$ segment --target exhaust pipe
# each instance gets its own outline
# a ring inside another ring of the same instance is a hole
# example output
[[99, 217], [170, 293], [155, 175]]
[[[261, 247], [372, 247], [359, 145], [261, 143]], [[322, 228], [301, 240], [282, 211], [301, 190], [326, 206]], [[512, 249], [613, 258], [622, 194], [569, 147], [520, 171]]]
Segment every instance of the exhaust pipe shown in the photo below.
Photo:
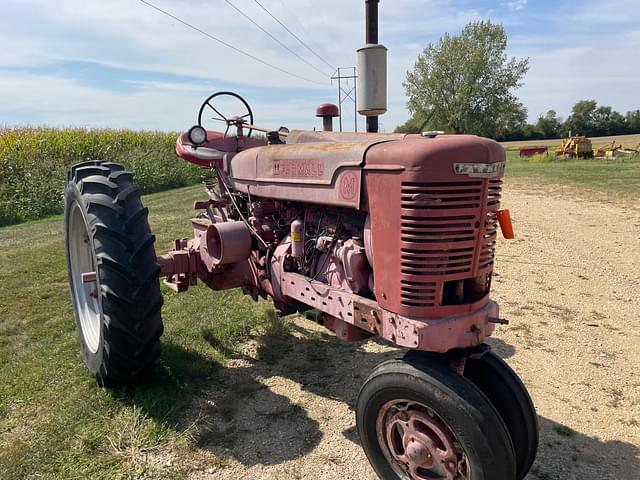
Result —
[[366, 17], [365, 22], [365, 46], [357, 50], [357, 59], [358, 71], [357, 88], [358, 92], [357, 105], [358, 113], [366, 117], [367, 132], [378, 132], [379, 128], [378, 116], [384, 114], [387, 110], [387, 48], [378, 43], [378, 6], [379, 0], [365, 0]]

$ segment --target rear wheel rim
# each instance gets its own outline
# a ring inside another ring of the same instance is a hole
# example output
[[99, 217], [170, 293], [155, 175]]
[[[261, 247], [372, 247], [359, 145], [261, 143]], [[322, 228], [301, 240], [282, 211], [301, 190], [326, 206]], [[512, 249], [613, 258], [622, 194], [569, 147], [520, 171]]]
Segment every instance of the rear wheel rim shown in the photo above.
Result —
[[[101, 334], [101, 308], [99, 298], [99, 284], [97, 276], [96, 261], [86, 221], [82, 211], [78, 203], [74, 203], [69, 217], [69, 254], [72, 291], [77, 317], [84, 341], [88, 349], [93, 353], [97, 353], [99, 347]], [[96, 273], [95, 281], [83, 282], [83, 274]]]
[[470, 461], [451, 429], [432, 409], [421, 403], [408, 400], [398, 399], [386, 403], [379, 411], [376, 423], [376, 429], [378, 441], [387, 460], [396, 474], [403, 480], [469, 480], [471, 476]]

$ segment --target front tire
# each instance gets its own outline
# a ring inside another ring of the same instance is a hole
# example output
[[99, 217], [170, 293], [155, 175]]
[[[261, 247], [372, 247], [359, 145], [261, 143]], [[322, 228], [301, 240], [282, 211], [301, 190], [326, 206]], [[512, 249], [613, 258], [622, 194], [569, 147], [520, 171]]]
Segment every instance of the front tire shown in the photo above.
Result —
[[386, 480], [512, 480], [515, 476], [515, 463], [513, 447], [507, 429], [499, 415], [484, 395], [469, 381], [438, 360], [420, 360], [410, 356], [402, 360], [393, 360], [380, 364], [364, 383], [357, 400], [356, 414], [358, 431], [363, 448], [372, 466], [380, 478]]
[[140, 191], [133, 182], [132, 174], [124, 170], [123, 166], [111, 162], [91, 161], [74, 166], [68, 174], [65, 195], [65, 244], [70, 284], [76, 324], [79, 333], [82, 359], [100, 385], [107, 386], [136, 383], [146, 378], [153, 368], [160, 354], [160, 337], [164, 331], [161, 316], [162, 297], [159, 286], [159, 270], [154, 249], [155, 238], [151, 233], [147, 218], [148, 210], [144, 208], [140, 199]]
[[473, 382], [485, 395], [497, 410], [506, 425], [513, 443], [516, 456], [516, 479], [520, 480], [524, 478], [530, 469], [536, 457], [539, 439], [539, 429], [537, 415], [532, 401], [523, 383], [514, 371], [502, 359], [492, 352], [488, 352], [478, 359], [468, 358], [466, 362], [464, 376]]

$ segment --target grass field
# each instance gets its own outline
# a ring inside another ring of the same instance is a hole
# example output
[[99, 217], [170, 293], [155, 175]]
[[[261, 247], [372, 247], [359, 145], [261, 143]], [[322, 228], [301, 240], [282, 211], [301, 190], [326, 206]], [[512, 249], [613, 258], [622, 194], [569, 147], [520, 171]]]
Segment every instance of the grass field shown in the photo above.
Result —
[[199, 180], [200, 173], [197, 168], [177, 158], [174, 152], [176, 133], [135, 131], [106, 129], [102, 130], [40, 128], [0, 128], [0, 226], [44, 217], [62, 211], [62, 195], [65, 176], [69, 166], [90, 159], [110, 160], [121, 163], [136, 174], [137, 183], [145, 194], [193, 184]]
[[550, 185], [554, 184], [567, 185], [583, 189], [585, 193], [599, 193], [619, 199], [638, 200], [640, 189], [640, 154], [629, 157], [612, 159], [587, 159], [568, 160], [558, 159], [554, 156], [524, 157], [520, 157], [516, 151], [507, 151], [506, 178], [528, 179], [532, 185], [541, 184]]
[[[239, 342], [254, 334], [277, 331], [281, 326], [263, 304], [258, 304], [236, 291], [214, 293], [202, 286], [195, 287], [188, 295], [176, 295], [166, 289], [164, 314], [168, 319], [159, 371], [151, 384], [135, 390], [99, 390], [81, 363], [70, 303], [63, 246], [62, 219], [56, 217], [0, 229], [0, 283], [2, 287], [0, 295], [0, 478], [6, 480], [32, 478], [74, 478], [109, 479], [138, 477], [177, 478], [181, 476], [179, 468], [148, 463], [147, 452], [161, 453], [165, 449], [187, 449], [198, 439], [198, 423], [184, 424], [183, 410], [192, 396], [205, 386], [215, 384], [220, 360], [233, 352]], [[168, 251], [172, 239], [185, 237], [190, 233], [189, 221], [193, 200], [202, 197], [201, 188], [192, 187], [151, 195], [144, 199], [151, 212], [150, 221], [157, 238], [157, 251]]]

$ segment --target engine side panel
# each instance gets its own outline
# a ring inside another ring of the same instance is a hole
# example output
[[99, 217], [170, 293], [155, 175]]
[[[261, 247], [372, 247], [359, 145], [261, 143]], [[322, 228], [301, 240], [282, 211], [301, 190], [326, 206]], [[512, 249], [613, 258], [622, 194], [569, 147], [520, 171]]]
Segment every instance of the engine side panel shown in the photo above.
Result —
[[276, 183], [241, 180], [234, 178], [229, 180], [235, 190], [257, 197], [291, 201], [353, 208], [357, 209], [360, 205], [361, 193], [362, 169], [358, 167], [344, 168], [336, 173], [332, 183], [325, 185], [316, 185], [289, 183]]

